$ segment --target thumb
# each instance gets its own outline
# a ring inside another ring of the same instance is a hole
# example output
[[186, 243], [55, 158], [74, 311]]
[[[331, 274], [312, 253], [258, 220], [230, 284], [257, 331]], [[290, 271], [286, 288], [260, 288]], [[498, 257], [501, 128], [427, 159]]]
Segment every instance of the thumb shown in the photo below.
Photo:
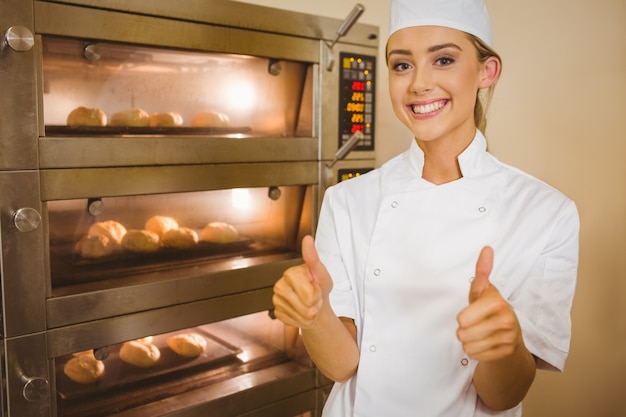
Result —
[[308, 235], [303, 238], [302, 245], [302, 254], [304, 261], [310, 272], [312, 282], [320, 286], [323, 290], [325, 294], [329, 292], [332, 287], [332, 283], [328, 272], [322, 262], [320, 261], [318, 253], [315, 246], [315, 242], [312, 236]]
[[470, 287], [469, 296], [469, 302], [472, 303], [482, 296], [483, 292], [490, 286], [489, 277], [492, 271], [494, 254], [493, 249], [489, 246], [485, 246], [481, 251], [477, 261], [475, 275]]

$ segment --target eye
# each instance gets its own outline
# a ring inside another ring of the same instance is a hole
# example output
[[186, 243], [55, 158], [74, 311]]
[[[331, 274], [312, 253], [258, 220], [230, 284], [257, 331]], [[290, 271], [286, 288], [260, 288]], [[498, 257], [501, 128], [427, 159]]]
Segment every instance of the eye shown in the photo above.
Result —
[[437, 59], [435, 62], [436, 65], [441, 66], [446, 66], [454, 63], [455, 61], [453, 58], [449, 57], [445, 56], [447, 57], [442, 57]]
[[403, 62], [399, 62], [401, 63], [396, 63], [392, 65], [392, 69], [397, 72], [402, 72], [407, 70], [411, 68], [411, 66], [410, 64]]

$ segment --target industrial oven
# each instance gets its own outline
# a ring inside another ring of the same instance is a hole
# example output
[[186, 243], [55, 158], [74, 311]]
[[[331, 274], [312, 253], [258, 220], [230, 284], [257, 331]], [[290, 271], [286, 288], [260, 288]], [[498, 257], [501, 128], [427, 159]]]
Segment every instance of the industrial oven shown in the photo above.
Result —
[[4, 35], [0, 56], [0, 215], [2, 316], [1, 347], [3, 416], [285, 416], [318, 416], [331, 382], [321, 376], [306, 355], [297, 332], [272, 318], [272, 286], [286, 268], [301, 263], [299, 243], [303, 235], [314, 232], [321, 199], [327, 186], [374, 168], [377, 27], [355, 22], [363, 8], [358, 4], [340, 20], [223, 0], [75, 0], [53, 1], [1, 0], [0, 29]]

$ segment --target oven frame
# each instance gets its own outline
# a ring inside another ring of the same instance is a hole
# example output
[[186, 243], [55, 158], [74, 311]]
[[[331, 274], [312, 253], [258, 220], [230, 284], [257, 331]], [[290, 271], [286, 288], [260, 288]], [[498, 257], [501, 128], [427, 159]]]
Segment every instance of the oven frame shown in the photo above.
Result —
[[[338, 84], [337, 69], [327, 70], [328, 42], [334, 39], [340, 20], [222, 0], [186, 0], [183, 8], [178, 2], [131, 0], [80, 0], [46, 1], [0, 0], [4, 11], [0, 26], [3, 33], [15, 26], [25, 27], [33, 34], [34, 47], [18, 53], [5, 44], [0, 50], [0, 87], [4, 93], [0, 99], [0, 227], [3, 325], [0, 358], [5, 383], [0, 391], [3, 416], [57, 416], [53, 358], [73, 352], [216, 321], [271, 308], [272, 283], [285, 269], [302, 261], [296, 244], [291, 254], [272, 255], [239, 264], [194, 275], [181, 270], [179, 277], [83, 292], [66, 292], [51, 287], [46, 202], [66, 199], [202, 191], [242, 187], [301, 185], [310, 186], [311, 231], [315, 229], [317, 213], [325, 188], [334, 182], [339, 167], [372, 167], [375, 151], [354, 151], [329, 172], [325, 165], [337, 152], [337, 96]], [[313, 133], [312, 137], [248, 139], [164, 137], [116, 138], [88, 137], [45, 137], [41, 37], [58, 36], [200, 51], [244, 54], [311, 63], [313, 70]], [[254, 417], [287, 415], [305, 405], [319, 414], [330, 383], [314, 369], [290, 363], [277, 366], [292, 377], [276, 381], [271, 370], [242, 376], [207, 389], [144, 406], [144, 415], [171, 408], [171, 415], [191, 416], [217, 409], [228, 410], [228, 415]], [[378, 27], [357, 23], [329, 54], [336, 60], [342, 50], [377, 56]], [[236, 386], [258, 383], [253, 389], [237, 391]], [[247, 409], [242, 398], [259, 405], [254, 409]], [[20, 223], [25, 208], [27, 225]], [[123, 144], [125, 152], [113, 152]], [[257, 277], [251, 286], [250, 275]]]

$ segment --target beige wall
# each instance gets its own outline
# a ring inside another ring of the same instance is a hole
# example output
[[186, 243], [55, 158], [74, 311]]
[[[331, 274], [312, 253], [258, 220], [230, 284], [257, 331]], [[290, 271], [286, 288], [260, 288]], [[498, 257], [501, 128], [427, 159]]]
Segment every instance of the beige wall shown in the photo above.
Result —
[[[491, 151], [502, 160], [533, 174], [561, 190], [577, 202], [581, 218], [581, 248], [579, 280], [573, 311], [573, 337], [570, 357], [564, 374], [541, 372], [525, 403], [525, 417], [626, 417], [626, 0], [487, 0], [494, 24], [495, 45], [504, 60], [504, 72], [491, 108], [488, 135]], [[377, 118], [377, 162], [381, 163], [405, 148], [409, 139], [405, 129], [396, 121], [388, 104], [384, 62], [380, 58]], [[338, 0], [247, 0], [247, 2], [339, 18], [345, 17], [356, 1]], [[367, 9], [360, 21], [380, 26], [383, 48], [388, 18], [388, 0], [359, 0]]]

